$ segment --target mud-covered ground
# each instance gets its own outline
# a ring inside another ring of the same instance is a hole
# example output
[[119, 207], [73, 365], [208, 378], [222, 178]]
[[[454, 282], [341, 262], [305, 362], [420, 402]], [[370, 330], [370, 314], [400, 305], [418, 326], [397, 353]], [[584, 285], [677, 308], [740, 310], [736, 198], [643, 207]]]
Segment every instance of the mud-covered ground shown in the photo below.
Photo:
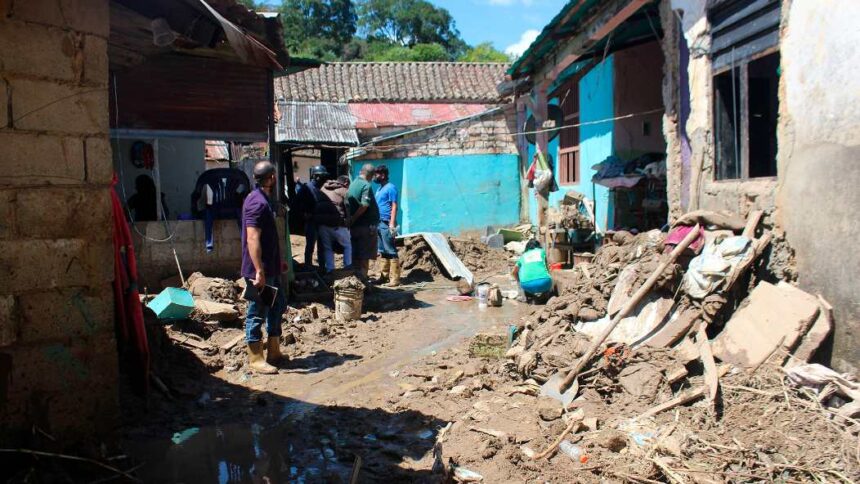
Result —
[[[808, 392], [788, 385], [779, 367], [773, 361], [752, 372], [733, 370], [723, 377], [716, 399], [699, 398], [645, 418], [643, 413], [705, 385], [702, 366], [667, 349], [638, 349], [615, 346], [599, 354], [579, 377], [576, 401], [564, 411], [557, 401], [540, 396], [540, 385], [553, 374], [571, 367], [589, 344], [588, 337], [571, 329], [572, 320], [593, 320], [606, 312], [611, 292], [633, 261], [640, 265], [624, 282], [635, 288], [656, 258], [656, 241], [646, 233], [602, 248], [588, 269], [567, 272], [560, 296], [537, 308], [506, 299], [500, 308], [479, 309], [475, 301], [455, 302], [456, 283], [445, 278], [421, 239], [407, 240], [403, 253], [406, 286], [398, 289], [376, 288], [366, 297], [362, 318], [342, 324], [334, 318], [331, 304], [295, 303], [286, 314], [283, 339], [289, 359], [275, 376], [248, 373], [240, 321], [231, 324], [191, 321], [170, 327], [151, 326], [155, 371], [166, 388], [144, 400], [126, 393], [125, 449], [144, 482], [347, 482], [356, 470], [361, 482], [437, 482], [476, 479], [490, 482], [852, 482], [859, 479], [857, 421], [836, 418]], [[512, 253], [454, 239], [451, 246], [479, 279], [508, 286]], [[671, 294], [678, 274], [670, 267], [658, 288]], [[562, 438], [575, 456], [552, 448]]]

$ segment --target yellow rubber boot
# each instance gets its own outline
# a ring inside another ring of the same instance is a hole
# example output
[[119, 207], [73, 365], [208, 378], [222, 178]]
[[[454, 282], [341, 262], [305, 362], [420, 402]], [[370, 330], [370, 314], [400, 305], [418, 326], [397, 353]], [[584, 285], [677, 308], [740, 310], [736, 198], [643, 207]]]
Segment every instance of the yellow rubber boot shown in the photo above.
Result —
[[388, 287], [398, 287], [401, 283], [401, 267], [399, 259], [395, 258], [396, 259], [389, 259], [390, 263], [390, 276], [388, 284], [385, 285]]
[[283, 360], [284, 356], [281, 351], [280, 346], [280, 337], [269, 337], [267, 341], [267, 353], [266, 360], [270, 365], [275, 365]]
[[378, 274], [374, 281], [375, 283], [380, 284], [390, 279], [390, 271], [391, 267], [389, 259], [380, 258], [376, 265], [378, 269]]
[[275, 374], [279, 371], [275, 367], [267, 363], [264, 353], [263, 343], [261, 340], [256, 342], [249, 342], [248, 344], [249, 366], [252, 371], [262, 374]]

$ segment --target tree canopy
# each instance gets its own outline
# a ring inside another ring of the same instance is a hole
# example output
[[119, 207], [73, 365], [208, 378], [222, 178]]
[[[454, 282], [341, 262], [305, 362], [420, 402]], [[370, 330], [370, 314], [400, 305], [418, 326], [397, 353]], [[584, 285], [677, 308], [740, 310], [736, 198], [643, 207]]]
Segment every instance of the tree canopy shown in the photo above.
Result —
[[326, 61], [344, 60], [391, 61], [451, 61], [474, 62], [507, 62], [510, 58], [487, 42], [471, 47], [462, 39], [450, 12], [425, 0], [238, 0], [250, 8], [258, 10], [277, 10], [281, 15], [286, 46], [292, 56], [315, 58]]

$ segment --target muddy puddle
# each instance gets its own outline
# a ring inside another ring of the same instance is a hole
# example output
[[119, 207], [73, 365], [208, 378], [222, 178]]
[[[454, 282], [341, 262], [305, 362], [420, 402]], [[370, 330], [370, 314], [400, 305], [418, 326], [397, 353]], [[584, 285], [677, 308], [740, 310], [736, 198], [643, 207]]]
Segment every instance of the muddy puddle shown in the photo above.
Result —
[[288, 367], [276, 376], [254, 376], [219, 373], [207, 375], [206, 398], [197, 397], [190, 403], [176, 404], [175, 415], [159, 423], [158, 429], [143, 421], [129, 433], [124, 446], [132, 457], [143, 465], [139, 470], [144, 482], [238, 483], [250, 482], [348, 482], [359, 457], [361, 462], [359, 482], [433, 482], [438, 479], [432, 474], [434, 437], [448, 423], [418, 411], [394, 409], [382, 399], [396, 384], [399, 369], [420, 358], [452, 347], [487, 327], [505, 325], [525, 314], [529, 306], [507, 302], [502, 308], [479, 309], [476, 302], [454, 303], [445, 299], [454, 292], [450, 286], [427, 286], [415, 292], [415, 298], [419, 303], [414, 309], [377, 314], [379, 318], [367, 323], [367, 340], [319, 348], [321, 354], [353, 355], [337, 364], [310, 372]]

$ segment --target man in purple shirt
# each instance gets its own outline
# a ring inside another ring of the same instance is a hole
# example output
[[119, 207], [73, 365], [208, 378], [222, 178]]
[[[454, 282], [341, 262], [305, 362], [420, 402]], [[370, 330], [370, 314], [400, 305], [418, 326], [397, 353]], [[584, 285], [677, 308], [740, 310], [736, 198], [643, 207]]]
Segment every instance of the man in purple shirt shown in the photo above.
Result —
[[[248, 346], [250, 368], [257, 373], [270, 374], [277, 373], [277, 368], [273, 365], [283, 358], [280, 348], [281, 324], [283, 313], [286, 307], [286, 301], [281, 282], [281, 259], [275, 211], [270, 200], [276, 185], [276, 174], [274, 165], [266, 160], [255, 164], [254, 173], [256, 188], [245, 199], [242, 211], [242, 262], [241, 275], [261, 292], [266, 285], [273, 286], [278, 290], [273, 304], [268, 305], [260, 300], [249, 301], [246, 319], [246, 339]], [[262, 324], [265, 319], [268, 338], [266, 345], [268, 354], [264, 356], [262, 336]]]

